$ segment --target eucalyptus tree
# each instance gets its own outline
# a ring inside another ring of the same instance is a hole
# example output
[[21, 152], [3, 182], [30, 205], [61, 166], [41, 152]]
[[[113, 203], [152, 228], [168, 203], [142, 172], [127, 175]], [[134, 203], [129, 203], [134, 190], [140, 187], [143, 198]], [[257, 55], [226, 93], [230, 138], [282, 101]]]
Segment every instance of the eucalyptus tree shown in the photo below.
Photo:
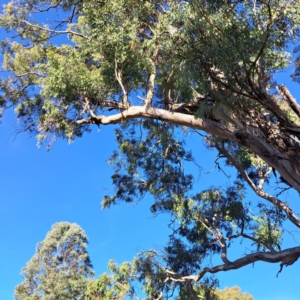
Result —
[[[296, 229], [300, 227], [300, 220], [292, 205], [282, 200], [282, 196], [288, 188], [300, 192], [300, 107], [284, 83], [276, 81], [276, 74], [293, 65], [292, 79], [298, 82], [300, 73], [297, 43], [299, 39], [300, 3], [296, 0], [244, 0], [215, 1], [211, 0], [184, 1], [176, 0], [96, 0], [13, 0], [5, 6], [0, 19], [1, 26], [8, 32], [8, 38], [1, 42], [4, 55], [3, 67], [9, 75], [1, 80], [2, 94], [0, 104], [4, 110], [14, 106], [23, 131], [36, 133], [39, 143], [50, 146], [58, 136], [71, 141], [89, 131], [91, 126], [119, 124], [115, 132], [119, 148], [110, 159], [116, 170], [112, 178], [116, 189], [115, 194], [103, 198], [103, 208], [121, 201], [132, 202], [150, 193], [154, 199], [151, 209], [154, 213], [169, 212], [175, 230], [163, 252], [151, 254], [152, 272], [156, 276], [155, 290], [167, 293], [173, 287], [184, 288], [194, 282], [201, 282], [205, 275], [236, 269], [258, 261], [281, 263], [281, 267], [293, 264], [300, 255], [300, 247], [282, 249], [283, 222], [290, 222]], [[237, 180], [228, 188], [215, 187], [196, 193], [192, 190], [194, 174], [183, 173], [183, 163], [194, 160], [192, 154], [184, 148], [185, 133], [203, 135], [203, 144], [219, 153], [217, 159], [237, 171]], [[252, 246], [251, 251], [240, 259], [231, 259], [227, 254], [230, 243], [236, 240], [249, 240]], [[205, 258], [211, 254], [219, 254], [223, 263], [210, 267], [205, 264]], [[258, 196], [257, 202], [249, 203], [245, 197], [246, 186]], [[271, 179], [279, 190], [266, 190], [266, 186]]]
[[24, 278], [23, 282], [16, 286], [14, 298], [18, 300], [77, 300], [84, 299], [88, 281], [94, 274], [90, 260], [86, 248], [88, 240], [84, 231], [75, 223], [61, 222], [53, 225], [51, 231], [48, 232], [45, 239], [37, 245], [36, 253], [22, 270], [22, 274]]

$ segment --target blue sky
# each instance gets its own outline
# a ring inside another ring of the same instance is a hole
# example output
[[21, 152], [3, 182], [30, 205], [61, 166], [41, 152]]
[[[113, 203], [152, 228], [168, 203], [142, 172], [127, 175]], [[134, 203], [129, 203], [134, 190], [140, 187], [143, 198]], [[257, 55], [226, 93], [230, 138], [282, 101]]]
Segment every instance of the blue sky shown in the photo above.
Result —
[[[37, 149], [35, 137], [29, 138], [27, 134], [20, 134], [15, 139], [14, 134], [16, 121], [12, 112], [7, 112], [0, 127], [0, 183], [1, 187], [0, 208], [0, 255], [1, 259], [0, 276], [0, 299], [12, 299], [14, 286], [21, 282], [20, 270], [35, 252], [35, 245], [42, 240], [55, 222], [65, 221], [78, 223], [86, 232], [90, 241], [88, 249], [97, 276], [106, 270], [108, 260], [112, 258], [119, 262], [132, 259], [137, 252], [164, 245], [168, 235], [167, 225], [168, 219], [164, 214], [154, 219], [149, 210], [151, 199], [147, 197], [137, 205], [125, 204], [114, 206], [108, 210], [101, 210], [100, 203], [103, 196], [109, 193], [112, 188], [110, 179], [111, 167], [107, 165], [106, 160], [116, 145], [113, 134], [113, 127], [102, 127], [100, 133], [96, 130], [69, 145], [64, 141], [57, 141], [49, 153], [43, 148]], [[272, 299], [279, 300], [300, 300], [299, 276], [298, 272], [300, 263], [298, 262], [287, 268], [276, 278], [279, 268], [278, 264], [257, 263], [240, 270], [217, 274], [221, 287], [237, 285], [254, 296], [256, 300]], [[203, 167], [201, 174], [195, 181], [195, 188], [201, 189], [209, 186], [229, 184], [231, 179], [227, 179], [217, 171], [205, 174], [214, 167], [214, 153], [202, 148], [200, 138], [190, 137], [187, 142], [193, 149]], [[244, 251], [243, 245], [236, 244], [229, 253], [229, 259], [240, 258]], [[300, 234], [295, 234], [296, 243], [289, 237], [286, 245], [297, 246], [300, 241]], [[298, 199], [292, 199], [296, 204]], [[253, 197], [249, 191], [249, 197]]]
[[[15, 136], [17, 122], [12, 111], [7, 111], [0, 126], [0, 300], [13, 299], [14, 287], [23, 280], [20, 274], [21, 269], [34, 254], [36, 244], [44, 239], [46, 234], [54, 223], [62, 221], [75, 222], [85, 230], [90, 242], [88, 249], [97, 277], [106, 270], [108, 259], [114, 259], [118, 262], [129, 261], [141, 250], [163, 247], [169, 233], [167, 228], [168, 216], [162, 215], [154, 218], [149, 209], [152, 199], [146, 198], [138, 204], [120, 204], [108, 210], [101, 210], [100, 202], [103, 196], [112, 192], [111, 175], [113, 170], [106, 162], [116, 145], [113, 133], [113, 126], [96, 128], [89, 134], [69, 145], [66, 141], [57, 140], [49, 153], [43, 148], [37, 149], [35, 138], [25, 133]], [[300, 261], [287, 268], [276, 278], [279, 268], [279, 264], [256, 263], [243, 269], [217, 274], [221, 287], [237, 285], [254, 296], [256, 300], [300, 300], [299, 269]], [[200, 136], [187, 137], [187, 143], [193, 150], [198, 162], [203, 168], [201, 175], [195, 174], [195, 189], [201, 190], [213, 185], [220, 186], [229, 184], [235, 177], [228, 179], [216, 170], [208, 174], [204, 174], [214, 168], [215, 153], [209, 151], [202, 146]], [[287, 75], [283, 73], [278, 78], [279, 82], [287, 85], [296, 97], [300, 98], [299, 86], [291, 83]], [[296, 211], [300, 211], [299, 195], [290, 192], [283, 200], [288, 200]], [[229, 254], [229, 260], [241, 257], [245, 250], [243, 245], [235, 244]], [[300, 242], [300, 233], [294, 233], [294, 238], [287, 233], [286, 246], [298, 246]], [[218, 262], [218, 258], [212, 258], [212, 262]], [[249, 192], [248, 197], [253, 198], [253, 194]], [[288, 230], [295, 230], [287, 225]]]

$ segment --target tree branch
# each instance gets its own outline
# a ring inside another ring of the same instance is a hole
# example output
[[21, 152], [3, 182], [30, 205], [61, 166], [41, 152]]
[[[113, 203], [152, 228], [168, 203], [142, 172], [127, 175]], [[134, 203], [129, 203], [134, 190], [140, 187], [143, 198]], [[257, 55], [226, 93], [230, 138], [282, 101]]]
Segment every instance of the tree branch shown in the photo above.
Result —
[[173, 271], [165, 270], [168, 275], [168, 280], [176, 282], [188, 282], [192, 281], [197, 282], [203, 278], [207, 273], [214, 274], [222, 271], [226, 271], [238, 269], [255, 262], [260, 261], [271, 263], [276, 263], [281, 262], [280, 267], [286, 266], [291, 265], [297, 261], [300, 256], [300, 246], [292, 248], [277, 252], [261, 252], [263, 251], [253, 253], [229, 263], [227, 263], [213, 267], [206, 267], [201, 270], [197, 275], [181, 276]]
[[[140, 118], [150, 118], [157, 119], [168, 122], [171, 124], [202, 130], [210, 134], [218, 136], [235, 142], [246, 147], [261, 157], [265, 162], [278, 171], [285, 180], [298, 191], [300, 192], [300, 181], [296, 174], [300, 171], [300, 163], [296, 160], [292, 160], [284, 153], [271, 141], [265, 138], [265, 134], [260, 130], [253, 131], [251, 125], [245, 128], [241, 128], [228, 125], [222, 123], [211, 119], [199, 119], [192, 115], [185, 113], [173, 112], [162, 109], [151, 107], [146, 108], [141, 106], [132, 106], [125, 110], [120, 114], [109, 116], [97, 116], [90, 118], [78, 120], [76, 124], [94, 124], [101, 125], [122, 123], [125, 119]], [[235, 119], [231, 122], [235, 123]]]
[[[172, 70], [169, 75], [164, 89], [163, 92], [163, 97], [165, 108], [169, 108], [170, 105], [174, 103], [173, 102], [171, 98], [171, 94], [172, 84], [174, 74], [173, 69]], [[181, 106], [183, 105], [182, 103]]]
[[151, 64], [151, 73], [149, 77], [149, 87], [145, 101], [145, 106], [149, 106], [151, 105], [154, 93], [155, 84], [156, 70], [156, 64], [158, 52], [158, 49], [159, 48], [155, 49], [153, 55], [149, 60]]
[[123, 103], [125, 107], [129, 107], [128, 99], [128, 95], [126, 90], [123, 84], [122, 79], [122, 73], [118, 70], [118, 66], [117, 59], [115, 56], [115, 76], [123, 92]]
[[287, 101], [291, 108], [296, 114], [300, 119], [300, 107], [297, 102], [296, 100], [291, 94], [285, 85], [284, 84], [278, 87], [277, 87], [279, 91], [282, 95], [286, 101]]
[[214, 134], [229, 140], [236, 141], [236, 138], [234, 134], [235, 128], [233, 127], [226, 126], [220, 123], [211, 120], [201, 119], [197, 119], [193, 116], [180, 113], [174, 113], [165, 110], [152, 107], [140, 106], [132, 106], [118, 114], [113, 115], [109, 116], [98, 116], [82, 119], [76, 121], [77, 124], [94, 124], [101, 125], [116, 124], [121, 123], [127, 119], [140, 118], [151, 118], [160, 120], [168, 122], [172, 124], [180, 126], [184, 126], [205, 131], [209, 133]]
[[264, 242], [257, 239], [246, 234], [242, 233], [239, 235], [241, 236], [248, 239], [252, 241], [258, 245], [260, 245], [264, 247], [270, 251], [271, 252], [276, 252], [274, 248], [273, 249], [272, 245], [264, 243]]
[[101, 106], [102, 107], [104, 108], [105, 107], [113, 109], [117, 109], [124, 110], [127, 108], [123, 103], [117, 101], [111, 100], [100, 100], [99, 102]]
[[290, 207], [286, 204], [280, 200], [275, 197], [268, 194], [262, 189], [257, 188], [246, 172], [244, 170], [228, 152], [225, 148], [223, 143], [222, 147], [220, 147], [216, 142], [215, 145], [216, 149], [222, 153], [229, 161], [240, 173], [241, 175], [249, 185], [256, 194], [260, 197], [265, 199], [273, 204], [281, 210], [283, 210], [286, 214], [287, 218], [295, 225], [300, 228], [300, 219], [298, 219]]
[[77, 32], [75, 32], [71, 30], [59, 31], [46, 28], [40, 26], [35, 24], [31, 24], [31, 23], [25, 20], [23, 20], [24, 23], [33, 28], [35, 27], [36, 28], [40, 30], [45, 31], [47, 32], [57, 34], [55, 35], [62, 34], [70, 34], [81, 37], [81, 38], [88, 39], [88, 37], [84, 36], [84, 35]]
[[265, 181], [266, 180], [267, 180], [269, 176], [272, 171], [272, 167], [269, 167], [265, 173], [266, 174], [263, 174], [261, 179], [260, 180], [257, 188], [260, 190], [263, 190], [263, 185]]

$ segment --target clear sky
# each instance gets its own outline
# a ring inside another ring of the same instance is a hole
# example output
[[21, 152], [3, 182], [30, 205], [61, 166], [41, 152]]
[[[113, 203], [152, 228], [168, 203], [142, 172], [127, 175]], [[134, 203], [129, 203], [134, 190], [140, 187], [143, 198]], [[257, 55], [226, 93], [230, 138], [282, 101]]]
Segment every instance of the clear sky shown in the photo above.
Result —
[[[95, 128], [91, 133], [69, 145], [66, 141], [57, 140], [49, 153], [43, 148], [37, 149], [35, 138], [25, 133], [14, 136], [17, 124], [13, 112], [9, 111], [4, 117], [0, 129], [0, 300], [12, 299], [15, 286], [23, 280], [20, 274], [21, 269], [34, 254], [36, 244], [44, 239], [46, 234], [54, 223], [62, 221], [75, 222], [85, 230], [90, 241], [88, 249], [97, 277], [106, 270], [108, 260], [112, 258], [119, 262], [132, 260], [139, 251], [164, 246], [168, 236], [167, 224], [168, 216], [164, 215], [154, 218], [150, 211], [151, 198], [146, 198], [139, 204], [123, 204], [115, 206], [108, 210], [101, 210], [100, 202], [104, 195], [112, 193], [111, 175], [113, 171], [106, 161], [116, 146], [112, 127], [102, 127], [100, 131]], [[217, 274], [221, 287], [237, 285], [254, 296], [255, 300], [300, 300], [299, 270], [300, 260], [286, 269], [276, 278], [279, 268], [279, 264], [256, 263], [240, 270]], [[193, 150], [198, 162], [204, 168], [199, 176], [195, 173], [195, 188], [199, 190], [207, 188], [211, 185], [222, 186], [234, 181], [234, 177], [228, 179], [216, 170], [208, 174], [204, 174], [214, 168], [215, 153], [206, 150], [201, 144], [200, 137], [188, 137], [187, 143]], [[300, 234], [295, 232], [296, 228], [286, 227], [293, 232], [293, 237], [287, 233], [286, 246], [298, 246], [300, 242]], [[239, 258], [245, 253], [244, 246], [237, 243], [229, 253], [229, 259]], [[286, 198], [295, 210], [300, 212], [300, 200], [298, 195], [290, 193]], [[290, 83], [285, 73], [277, 79], [286, 83], [297, 98], [298, 86]], [[250, 191], [247, 196], [253, 197]]]
[[[137, 252], [164, 245], [168, 235], [167, 225], [168, 217], [164, 215], [154, 218], [148, 210], [152, 199], [146, 198], [137, 205], [124, 204], [115, 206], [108, 210], [101, 210], [100, 201], [105, 194], [109, 194], [112, 188], [110, 179], [111, 169], [105, 161], [116, 146], [112, 127], [102, 127], [100, 132], [94, 131], [69, 146], [66, 141], [57, 141], [49, 153], [43, 148], [37, 149], [35, 138], [29, 138], [27, 134], [11, 135], [15, 130], [15, 120], [11, 111], [4, 118], [0, 128], [0, 234], [0, 300], [12, 299], [14, 286], [22, 281], [20, 270], [33, 255], [37, 242], [42, 241], [54, 222], [66, 221], [78, 223], [86, 232], [90, 242], [88, 248], [97, 276], [106, 270], [108, 260], [112, 258], [118, 261], [131, 260]], [[300, 263], [298, 262], [287, 268], [276, 278], [279, 264], [269, 265], [265, 263], [256, 263], [241, 270], [218, 274], [221, 287], [237, 285], [254, 296], [256, 300], [272, 299], [277, 300], [300, 300], [299, 271]], [[203, 169], [198, 179], [196, 175], [196, 188], [200, 189], [213, 185], [229, 184], [231, 179], [226, 179], [217, 171], [205, 174], [214, 167], [214, 154], [201, 147], [200, 139], [188, 141], [198, 153], [198, 160], [202, 161]], [[229, 258], [239, 258], [244, 252], [243, 245], [234, 245], [233, 252], [229, 252]], [[289, 243], [292, 247], [300, 244], [300, 234], [294, 234], [296, 242], [289, 238]], [[299, 207], [297, 199], [291, 199]]]

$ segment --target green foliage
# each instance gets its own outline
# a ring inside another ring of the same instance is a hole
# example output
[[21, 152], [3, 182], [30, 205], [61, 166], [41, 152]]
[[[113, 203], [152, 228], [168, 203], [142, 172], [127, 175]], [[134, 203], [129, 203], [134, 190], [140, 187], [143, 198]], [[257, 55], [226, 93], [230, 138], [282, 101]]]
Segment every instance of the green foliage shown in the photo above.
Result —
[[[138, 126], [134, 123], [129, 122], [123, 125], [123, 130], [119, 129], [115, 131], [116, 136], [120, 151], [119, 153], [115, 152], [109, 161], [115, 167], [115, 174], [111, 177], [116, 188], [116, 194], [112, 197], [106, 196], [101, 204], [104, 208], [109, 206], [119, 200], [124, 200], [127, 202], [131, 202], [141, 198], [148, 192], [158, 199], [163, 199], [167, 198], [171, 195], [182, 195], [191, 188], [193, 179], [192, 175], [184, 174], [183, 161], [193, 162], [192, 154], [184, 149], [184, 142], [177, 141], [174, 131], [174, 127], [157, 121], [147, 120]], [[144, 137], [140, 130], [147, 133]], [[155, 211], [156, 207], [152, 205], [152, 210]]]
[[260, 241], [264, 245], [274, 245], [276, 249], [280, 249], [281, 240], [282, 234], [282, 230], [277, 224], [273, 224], [271, 223], [269, 218], [265, 217], [263, 218], [257, 218], [256, 220], [258, 224], [256, 229], [255, 232], [255, 238]]
[[[153, 265], [156, 256], [154, 252], [149, 251], [148, 253], [141, 254], [139, 258], [134, 259], [132, 263], [124, 262], [119, 266], [117, 265], [115, 261], [109, 261], [108, 268], [111, 274], [104, 273], [96, 280], [91, 281], [88, 285], [85, 300], [102, 299], [110, 300], [111, 299], [137, 299], [142, 294], [147, 295], [150, 299], [157, 298], [162, 292], [164, 284], [164, 274], [160, 268]], [[141, 284], [142, 290], [137, 289]]]
[[231, 288], [226, 288], [223, 290], [216, 290], [215, 293], [218, 297], [219, 300], [253, 300], [254, 298], [250, 294], [246, 293], [241, 293], [241, 289], [239, 287], [235, 286]]
[[86, 293], [85, 300], [102, 299], [107, 300], [114, 299], [124, 300], [126, 296], [130, 296], [135, 292], [128, 282], [130, 274], [129, 273], [131, 267], [128, 263], [124, 263], [119, 267], [111, 260], [109, 263], [108, 269], [114, 273], [113, 277], [105, 273], [100, 276], [97, 280], [93, 280], [88, 284]]
[[[3, 40], [1, 45], [4, 52], [4, 68], [12, 76], [1, 81], [2, 90], [7, 106], [10, 102], [19, 107], [18, 112], [21, 120], [27, 125], [36, 122], [32, 126], [44, 136], [50, 133], [72, 139], [82, 134], [87, 128], [77, 126], [74, 120], [87, 114], [86, 98], [91, 110], [100, 112], [102, 100], [110, 99], [121, 100], [126, 89], [126, 94], [146, 88], [149, 75], [153, 69], [150, 57], [159, 49], [159, 62], [156, 66], [156, 93], [159, 98], [166, 92], [166, 84], [171, 84], [169, 97], [178, 103], [191, 101], [195, 91], [201, 94], [210, 94], [213, 104], [220, 102], [231, 109], [250, 102], [242, 93], [248, 93], [247, 81], [251, 80], [267, 89], [272, 89], [271, 74], [286, 67], [290, 61], [288, 44], [298, 39], [298, 29], [299, 21], [297, 1], [276, 0], [269, 6], [251, 1], [235, 2], [189, 1], [148, 1], [122, 0], [106, 1], [62, 2], [28, 0], [24, 1], [13, 0], [6, 5], [0, 20], [0, 26], [20, 37], [18, 41]], [[56, 28], [50, 24], [43, 24], [35, 15], [36, 8], [42, 15], [49, 10], [51, 6], [55, 7], [62, 20]], [[26, 106], [36, 98], [34, 90], [41, 96], [41, 103], [30, 110], [25, 111], [21, 109], [22, 105]], [[69, 44], [57, 45], [53, 38], [62, 33], [69, 34]], [[197, 116], [206, 116], [211, 107], [202, 104]], [[47, 101], [53, 102], [53, 110], [43, 113]], [[222, 81], [216, 80], [220, 73], [226, 80], [227, 92]], [[123, 84], [123, 89], [115, 78], [117, 72]], [[174, 33], [170, 34], [169, 29], [171, 25]], [[271, 21], [266, 21], [271, 14]], [[207, 68], [212, 68], [209, 73]]]
[[94, 274], [90, 260], [86, 249], [87, 245], [87, 238], [84, 232], [77, 224], [73, 223], [62, 222], [54, 224], [44, 240], [37, 245], [36, 253], [22, 270], [24, 281], [15, 288], [15, 293], [14, 298], [18, 300], [54, 300], [58, 299], [65, 300], [84, 299], [88, 280]]
[[[153, 259], [154, 252], [142, 253], [138, 258], [134, 259], [132, 263], [126, 262], [122, 263], [119, 267], [113, 260], [109, 262], [108, 267], [110, 274], [104, 273], [97, 279], [89, 282], [85, 300], [95, 300], [100, 299], [109, 300], [114, 299], [118, 300], [133, 299], [167, 299], [186, 300], [193, 299], [222, 300], [254, 300], [253, 296], [247, 293], [242, 293], [240, 288], [236, 286], [231, 288], [226, 288], [223, 290], [216, 289], [217, 282], [214, 280], [210, 280], [206, 279], [202, 284], [193, 285], [189, 284], [182, 285], [177, 296], [175, 296], [173, 291], [168, 294], [161, 294], [162, 286], [159, 285], [164, 285], [163, 280], [159, 280], [160, 276], [162, 278], [159, 273], [153, 271], [153, 263], [149, 264], [149, 258]], [[140, 298], [143, 293], [148, 298]], [[141, 286], [142, 284], [142, 291], [140, 290]]]

